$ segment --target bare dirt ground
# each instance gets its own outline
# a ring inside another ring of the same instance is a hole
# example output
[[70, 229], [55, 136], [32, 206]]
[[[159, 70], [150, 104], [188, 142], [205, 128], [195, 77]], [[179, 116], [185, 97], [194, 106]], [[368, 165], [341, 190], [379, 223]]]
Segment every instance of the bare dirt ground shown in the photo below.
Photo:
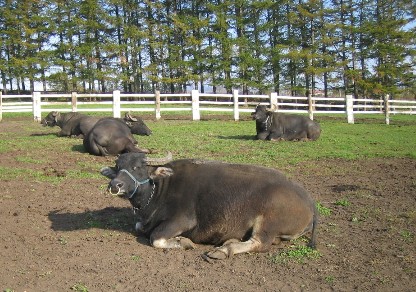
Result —
[[[32, 150], [16, 145], [8, 153], [0, 153], [0, 169], [15, 168], [31, 168], [51, 178], [65, 178], [57, 183], [17, 173], [13, 176], [4, 176], [0, 183], [0, 289], [13, 291], [267, 291], [416, 291], [416, 159], [370, 159], [355, 161], [327, 160], [292, 166], [284, 171], [301, 183], [311, 192], [316, 200], [333, 211], [329, 216], [321, 216], [318, 232], [318, 250], [322, 256], [316, 259], [306, 259], [302, 262], [291, 261], [275, 262], [271, 259], [277, 254], [290, 248], [290, 242], [273, 248], [269, 253], [239, 255], [227, 260], [211, 263], [204, 261], [200, 255], [213, 247], [199, 244], [197, 250], [160, 250], [150, 247], [146, 239], [135, 235], [133, 231], [133, 215], [128, 202], [108, 195], [104, 190], [107, 180], [97, 176], [90, 178], [72, 177], [72, 171], [94, 161], [98, 164], [113, 165], [114, 158], [95, 157], [76, 151], [65, 153], [50, 152], [35, 163], [20, 158]], [[23, 121], [12, 119], [0, 123], [0, 134], [25, 136], [31, 134]]]

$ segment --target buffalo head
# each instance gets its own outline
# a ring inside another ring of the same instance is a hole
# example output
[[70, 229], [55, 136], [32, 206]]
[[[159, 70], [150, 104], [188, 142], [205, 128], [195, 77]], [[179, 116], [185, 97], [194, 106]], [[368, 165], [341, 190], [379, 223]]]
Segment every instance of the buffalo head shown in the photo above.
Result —
[[100, 170], [101, 174], [111, 179], [107, 190], [113, 195], [121, 196], [125, 195], [131, 200], [135, 194], [141, 192], [143, 188], [147, 188], [153, 179], [158, 176], [168, 176], [169, 168], [159, 167], [154, 171], [149, 174], [148, 166], [156, 166], [166, 164], [172, 160], [172, 154], [169, 152], [167, 156], [163, 158], [147, 158], [144, 153], [125, 153], [120, 155], [116, 161], [116, 167], [105, 167]]
[[276, 108], [276, 105], [272, 105], [270, 109], [269, 109], [264, 105], [258, 104], [255, 109], [255, 110], [251, 115], [253, 120], [258, 120], [256, 121], [262, 122], [266, 121], [270, 114], [271, 113], [275, 112]]
[[146, 135], [148, 136], [152, 134], [152, 131], [151, 131], [140, 117], [133, 116], [129, 113], [126, 113], [124, 119], [125, 122], [130, 129], [132, 134], [142, 135], [142, 136]]
[[57, 125], [57, 122], [60, 116], [60, 112], [55, 111], [51, 111], [45, 118], [41, 120], [41, 124], [44, 126], [48, 126], [53, 127]]

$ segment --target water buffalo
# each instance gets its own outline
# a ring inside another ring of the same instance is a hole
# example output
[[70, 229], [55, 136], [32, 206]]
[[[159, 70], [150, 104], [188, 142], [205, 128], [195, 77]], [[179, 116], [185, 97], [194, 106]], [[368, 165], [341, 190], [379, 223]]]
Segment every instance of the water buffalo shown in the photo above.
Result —
[[258, 105], [252, 114], [252, 118], [256, 121], [256, 131], [257, 133], [256, 138], [260, 140], [289, 140], [287, 141], [295, 140], [299, 141], [316, 140], [319, 138], [321, 131], [319, 124], [304, 116], [278, 113], [268, 110], [265, 105]]
[[140, 149], [136, 147], [137, 141], [133, 136], [130, 129], [122, 119], [112, 118], [104, 118], [99, 120], [83, 139], [83, 144], [86, 151], [91, 154], [99, 156], [115, 155], [127, 152], [148, 152], [148, 149]]
[[[40, 122], [44, 126], [49, 126], [51, 127], [58, 126], [62, 129], [58, 134], [58, 136], [76, 136], [82, 138], [89, 132], [100, 119], [99, 117], [94, 117], [85, 115], [75, 112], [65, 113], [61, 113], [56, 111], [52, 111]], [[143, 135], [151, 135], [152, 132], [147, 126], [141, 118], [136, 116], [132, 116], [130, 113], [126, 113], [124, 118], [120, 119], [122, 121], [129, 127], [132, 134]]]
[[146, 157], [144, 153], [127, 153], [119, 156], [116, 162], [116, 167], [106, 167], [101, 170], [101, 174], [111, 179], [109, 186], [110, 193], [128, 198], [138, 218], [135, 230], [150, 238], [150, 244], [157, 248], [180, 248], [187, 249], [196, 248], [194, 243], [211, 244], [219, 246], [203, 255], [205, 260], [224, 259], [235, 254], [250, 252], [267, 252], [273, 244], [277, 244], [282, 240], [294, 239], [311, 231], [309, 246], [315, 247], [316, 237], [317, 214], [314, 202], [305, 189], [288, 179], [281, 173], [274, 169], [257, 166], [188, 159], [169, 161], [155, 161]]
[[142, 136], [146, 135], [148, 136], [152, 134], [152, 132], [147, 126], [141, 118], [136, 116], [132, 116], [130, 113], [126, 113], [124, 118], [122, 119], [127, 125], [130, 129], [132, 134], [142, 135]]
[[99, 119], [98, 117], [93, 117], [78, 113], [78, 112], [61, 113], [57, 111], [52, 111], [40, 122], [44, 126], [48, 126], [52, 127], [57, 126], [61, 128], [61, 132], [58, 132], [58, 136], [72, 136], [83, 137], [95, 124]]

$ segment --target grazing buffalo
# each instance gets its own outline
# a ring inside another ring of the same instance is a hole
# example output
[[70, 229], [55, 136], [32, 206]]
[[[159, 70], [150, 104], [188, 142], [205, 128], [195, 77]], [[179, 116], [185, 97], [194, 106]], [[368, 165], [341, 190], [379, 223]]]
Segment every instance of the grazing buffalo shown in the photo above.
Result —
[[44, 126], [48, 126], [52, 127], [57, 126], [61, 128], [61, 130], [58, 134], [58, 136], [72, 136], [83, 137], [95, 124], [99, 119], [98, 117], [92, 117], [81, 114], [76, 112], [62, 113], [56, 111], [52, 111], [40, 122]]
[[116, 167], [104, 167], [100, 173], [111, 179], [108, 190], [114, 195], [121, 195], [129, 199], [138, 218], [135, 229], [150, 238], [150, 244], [157, 248], [179, 248], [188, 249], [195, 248], [195, 243], [211, 244], [219, 246], [202, 256], [208, 261], [230, 257], [235, 254], [251, 252], [264, 252], [269, 250], [272, 244], [277, 244], [282, 240], [294, 239], [311, 231], [309, 246], [315, 247], [315, 233], [317, 222], [317, 214], [314, 202], [305, 189], [288, 179], [279, 171], [265, 167], [188, 159], [172, 161], [156, 161], [145, 157], [145, 153], [127, 153], [119, 156], [116, 162]]
[[258, 105], [252, 114], [252, 118], [256, 121], [256, 129], [257, 133], [256, 138], [260, 140], [289, 140], [287, 141], [295, 140], [299, 141], [316, 140], [319, 138], [321, 131], [319, 124], [304, 116], [284, 114], [271, 111], [267, 109], [265, 105]]
[[127, 152], [149, 152], [145, 149], [140, 149], [136, 147], [137, 141], [133, 136], [130, 129], [122, 119], [112, 118], [104, 118], [99, 120], [84, 138], [83, 143], [85, 149], [88, 153], [99, 156], [115, 155]]
[[[65, 113], [61, 113], [56, 111], [52, 111], [40, 122], [44, 126], [49, 126], [51, 127], [58, 126], [62, 129], [58, 134], [58, 136], [76, 136], [82, 138], [89, 132], [100, 119], [99, 117], [94, 117], [85, 115], [75, 112]], [[126, 113], [124, 118], [118, 120], [122, 121], [129, 127], [132, 134], [143, 135], [151, 135], [152, 131], [149, 129], [141, 118], [136, 116], [132, 116], [130, 113]]]

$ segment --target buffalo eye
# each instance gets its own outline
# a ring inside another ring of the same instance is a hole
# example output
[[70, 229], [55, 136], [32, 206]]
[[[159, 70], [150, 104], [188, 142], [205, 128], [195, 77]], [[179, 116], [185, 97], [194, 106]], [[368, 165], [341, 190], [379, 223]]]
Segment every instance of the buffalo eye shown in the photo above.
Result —
[[131, 168], [134, 170], [136, 170], [138, 168], [135, 166]]

